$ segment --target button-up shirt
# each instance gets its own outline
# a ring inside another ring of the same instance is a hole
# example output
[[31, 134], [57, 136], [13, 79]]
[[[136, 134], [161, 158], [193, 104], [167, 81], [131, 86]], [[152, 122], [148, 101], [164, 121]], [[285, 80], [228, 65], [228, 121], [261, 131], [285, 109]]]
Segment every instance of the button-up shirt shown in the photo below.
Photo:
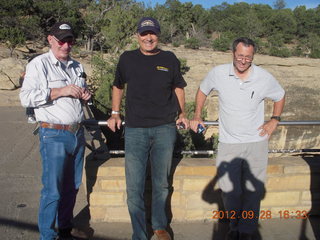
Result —
[[71, 84], [74, 84], [80, 87], [86, 87], [85, 79], [82, 77], [84, 72], [82, 65], [78, 62], [72, 59], [69, 59], [64, 69], [62, 63], [58, 60], [56, 58], [50, 50], [49, 52], [36, 57], [27, 66], [24, 81], [20, 93], [20, 98], [22, 106], [27, 107], [35, 107], [35, 114], [37, 121], [59, 124], [72, 124], [81, 122], [83, 118], [83, 113], [81, 100], [71, 97], [61, 97], [54, 100], [50, 100], [50, 93], [52, 88], [61, 88]]

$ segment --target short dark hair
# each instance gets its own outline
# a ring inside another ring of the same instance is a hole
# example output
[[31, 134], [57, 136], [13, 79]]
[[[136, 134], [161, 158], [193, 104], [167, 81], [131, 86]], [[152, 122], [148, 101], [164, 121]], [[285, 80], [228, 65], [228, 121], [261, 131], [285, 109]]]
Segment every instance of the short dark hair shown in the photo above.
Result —
[[254, 54], [255, 53], [257, 49], [256, 50], [256, 45], [254, 41], [252, 39], [245, 37], [242, 37], [235, 39], [232, 45], [232, 51], [235, 52], [236, 50], [236, 48], [239, 43], [243, 43], [244, 45], [248, 47], [249, 46], [253, 46], [254, 50]]

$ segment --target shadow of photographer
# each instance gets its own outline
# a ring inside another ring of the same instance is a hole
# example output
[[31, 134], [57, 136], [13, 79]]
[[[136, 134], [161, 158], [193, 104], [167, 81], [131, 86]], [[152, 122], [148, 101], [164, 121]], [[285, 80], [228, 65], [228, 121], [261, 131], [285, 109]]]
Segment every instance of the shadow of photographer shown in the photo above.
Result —
[[[243, 225], [247, 225], [251, 227], [258, 225], [258, 227], [253, 235], [253, 239], [260, 240], [262, 239], [259, 229], [258, 220], [259, 220], [260, 204], [261, 200], [265, 197], [265, 192], [266, 192], [264, 183], [255, 177], [252, 173], [249, 165], [246, 159], [240, 158], [235, 158], [228, 162], [221, 162], [217, 170], [216, 176], [211, 180], [203, 191], [202, 195], [202, 199], [210, 204], [217, 204], [218, 207], [217, 211], [213, 211], [213, 216], [217, 221], [213, 226], [212, 240], [219, 240], [224, 239], [229, 229], [237, 229], [238, 226]], [[228, 178], [231, 184], [230, 191], [224, 192], [215, 186], [222, 178]], [[241, 167], [237, 170], [239, 174], [230, 174], [235, 172], [233, 168], [239, 167], [239, 163]], [[258, 204], [253, 204], [253, 209], [251, 206], [253, 201]]]

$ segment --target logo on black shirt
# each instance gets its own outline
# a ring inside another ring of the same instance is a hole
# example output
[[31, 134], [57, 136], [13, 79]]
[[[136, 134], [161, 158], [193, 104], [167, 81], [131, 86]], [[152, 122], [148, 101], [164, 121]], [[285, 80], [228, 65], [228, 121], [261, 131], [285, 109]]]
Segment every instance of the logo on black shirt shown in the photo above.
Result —
[[157, 66], [157, 70], [162, 71], [168, 72], [170, 70], [168, 68], [161, 66]]

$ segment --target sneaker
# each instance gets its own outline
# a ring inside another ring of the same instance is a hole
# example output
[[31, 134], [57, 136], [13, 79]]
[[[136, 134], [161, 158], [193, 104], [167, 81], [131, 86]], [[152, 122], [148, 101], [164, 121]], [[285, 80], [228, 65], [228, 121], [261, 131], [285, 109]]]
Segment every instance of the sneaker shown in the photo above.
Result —
[[35, 124], [36, 122], [36, 120], [34, 116], [33, 115], [29, 115], [27, 119], [28, 123]]
[[154, 234], [156, 235], [157, 239], [158, 240], [171, 240], [171, 238], [169, 234], [166, 230], [154, 230]]

